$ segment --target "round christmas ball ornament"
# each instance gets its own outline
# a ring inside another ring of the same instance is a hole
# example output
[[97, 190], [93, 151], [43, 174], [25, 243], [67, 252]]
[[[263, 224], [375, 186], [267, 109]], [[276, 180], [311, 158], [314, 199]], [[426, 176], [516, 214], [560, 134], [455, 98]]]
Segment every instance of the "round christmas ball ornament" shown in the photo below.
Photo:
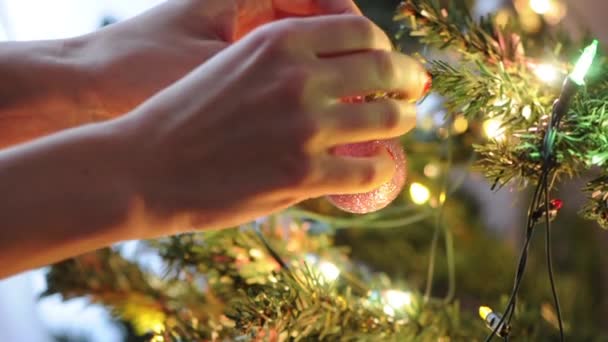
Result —
[[332, 153], [340, 156], [359, 157], [363, 158], [375, 155], [379, 149], [384, 148], [389, 152], [395, 164], [395, 171], [392, 179], [374, 190], [366, 193], [341, 195], [331, 195], [327, 197], [330, 202], [337, 207], [347, 212], [359, 214], [364, 214], [373, 212], [384, 208], [390, 204], [399, 194], [403, 188], [406, 177], [406, 157], [402, 145], [398, 139], [392, 139], [388, 140], [381, 140], [343, 145], [333, 148]]

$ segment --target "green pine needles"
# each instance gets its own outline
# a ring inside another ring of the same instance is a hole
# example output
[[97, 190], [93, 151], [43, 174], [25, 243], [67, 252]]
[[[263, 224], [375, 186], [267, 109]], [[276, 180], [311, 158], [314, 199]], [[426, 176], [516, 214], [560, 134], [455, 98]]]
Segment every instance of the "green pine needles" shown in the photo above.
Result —
[[[564, 79], [573, 66], [567, 63], [589, 42], [574, 43], [571, 51], [566, 51], [563, 45], [557, 43], [539, 48], [539, 37], [528, 37], [519, 27], [516, 19], [500, 27], [491, 16], [475, 21], [468, 12], [460, 7], [443, 8], [434, 0], [408, 0], [401, 5], [396, 18], [403, 23], [399, 37], [409, 34], [428, 46], [444, 50], [457, 62], [449, 63], [438, 60], [428, 61], [433, 78], [433, 90], [446, 97], [446, 107], [451, 115], [462, 114], [470, 120], [484, 120], [492, 118], [501, 121], [504, 139], [490, 141], [474, 147], [480, 156], [477, 166], [497, 187], [514, 181], [526, 184], [536, 183], [542, 161], [540, 147], [554, 101], [559, 97], [561, 84], [546, 84], [533, 71], [546, 59], [555, 64]], [[605, 59], [597, 58], [584, 86], [574, 100], [557, 134], [556, 143], [557, 169], [553, 187], [560, 176], [572, 177], [592, 168], [608, 173], [608, 64]], [[582, 211], [584, 217], [597, 221], [603, 228], [608, 228], [606, 175], [603, 175], [583, 189], [589, 194], [589, 202]], [[551, 37], [544, 37], [548, 42], [557, 41]]]

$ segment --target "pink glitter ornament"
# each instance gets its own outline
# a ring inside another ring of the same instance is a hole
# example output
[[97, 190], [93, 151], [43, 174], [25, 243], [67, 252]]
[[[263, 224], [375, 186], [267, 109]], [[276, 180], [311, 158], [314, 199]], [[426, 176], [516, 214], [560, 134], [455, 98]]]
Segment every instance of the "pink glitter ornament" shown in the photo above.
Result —
[[399, 194], [404, 187], [406, 176], [406, 156], [399, 139], [374, 141], [344, 145], [336, 147], [332, 151], [335, 155], [355, 157], [368, 157], [373, 155], [377, 152], [379, 148], [384, 148], [389, 152], [395, 163], [395, 172], [392, 179], [375, 190], [366, 193], [343, 195], [331, 195], [327, 197], [330, 202], [337, 207], [347, 212], [359, 214], [364, 214], [380, 210], [389, 205]]

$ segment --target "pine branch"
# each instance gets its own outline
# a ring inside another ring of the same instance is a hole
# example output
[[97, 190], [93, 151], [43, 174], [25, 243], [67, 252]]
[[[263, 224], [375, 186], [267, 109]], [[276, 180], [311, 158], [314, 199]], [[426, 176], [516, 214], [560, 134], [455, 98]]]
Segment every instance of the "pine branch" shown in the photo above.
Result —
[[[542, 161], [540, 147], [547, 126], [547, 115], [551, 113], [553, 102], [559, 95], [560, 89], [543, 83], [533, 73], [534, 66], [543, 56], [525, 55], [521, 46], [526, 46], [528, 37], [522, 36], [517, 29], [519, 25], [515, 20], [505, 27], [498, 27], [491, 16], [475, 22], [467, 11], [441, 7], [436, 0], [408, 0], [403, 3], [398, 11], [397, 19], [405, 21], [402, 33], [409, 30], [410, 35], [433, 47], [453, 51], [460, 57], [457, 67], [441, 61], [429, 61], [430, 69], [433, 76], [433, 90], [446, 97], [446, 107], [452, 116], [461, 113], [471, 120], [482, 120], [496, 118], [501, 121], [505, 139], [501, 141], [489, 141], [474, 147], [480, 155], [476, 168], [484, 173], [495, 186], [502, 186], [513, 180], [525, 184], [536, 182]], [[608, 160], [608, 62], [604, 59], [597, 59], [587, 86], [576, 97], [557, 134], [555, 149], [557, 165], [556, 176], [573, 176], [593, 166], [605, 166]], [[603, 221], [597, 212], [601, 207], [596, 204], [583, 209], [583, 216]], [[569, 71], [568, 63], [563, 63], [565, 69]], [[557, 53], [561, 49], [551, 49]]]
[[605, 229], [608, 229], [608, 175], [605, 174], [590, 182], [584, 190], [589, 193], [589, 199], [582, 211], [582, 215], [587, 219], [597, 221], [600, 226]]
[[[528, 125], [547, 114], [547, 108], [552, 102], [552, 95], [535, 83], [522, 67], [513, 67], [506, 69], [502, 63], [492, 66], [485, 65], [479, 61], [463, 65], [456, 68], [443, 61], [430, 61], [430, 71], [433, 76], [433, 90], [446, 96], [446, 108], [452, 113], [462, 113], [469, 119], [474, 120], [482, 118], [501, 118], [506, 129], [511, 130]], [[521, 114], [526, 110], [531, 114], [527, 117]]]
[[[113, 314], [130, 322], [140, 335], [182, 336], [189, 340], [207, 339], [213, 336], [223, 321], [221, 316], [222, 306], [210, 293], [206, 293], [194, 282], [177, 279], [163, 279], [142, 271], [139, 265], [125, 259], [116, 251], [109, 249], [104, 249], [62, 262], [53, 266], [47, 276], [48, 290], [41, 296], [50, 296], [58, 293], [66, 300], [82, 297], [87, 298], [92, 302], [104, 305], [111, 310]], [[186, 307], [184, 303], [197, 303]]]
[[[277, 264], [256, 235], [249, 229], [183, 235], [149, 242], [150, 248], [159, 252], [168, 267], [163, 279], [142, 272], [137, 264], [127, 261], [115, 251], [105, 250], [54, 266], [49, 276], [50, 289], [47, 295], [61, 293], [65, 298], [86, 297], [111, 309], [139, 327], [139, 331], [152, 330], [169, 341], [186, 341], [216, 339], [275, 340], [336, 340], [355, 341], [392, 340], [435, 340], [449, 335], [454, 340], [465, 340], [480, 333], [481, 325], [467, 330], [459, 329], [459, 313], [458, 304], [445, 305], [434, 301], [422, 307], [420, 298], [413, 293], [411, 306], [405, 309], [395, 308], [394, 315], [387, 315], [381, 293], [387, 281], [382, 277], [367, 275], [365, 281], [357, 280], [361, 275], [352, 264], [346, 261], [342, 250], [332, 247], [326, 236], [309, 236], [304, 225], [286, 233], [285, 229], [266, 227], [265, 236], [290, 266], [289, 270], [279, 269]], [[335, 282], [326, 281], [315, 266], [304, 262], [303, 257], [308, 254], [331, 256], [332, 261], [344, 260], [339, 265], [343, 275]], [[154, 329], [159, 322], [163, 330]]]
[[520, 60], [523, 53], [523, 48], [518, 35], [514, 33], [508, 33], [496, 25], [491, 16], [474, 20], [469, 11], [463, 8], [454, 6], [453, 2], [446, 8], [442, 8], [437, 0], [420, 1], [416, 0], [406, 0], [399, 6], [395, 20], [409, 19], [409, 25], [403, 27], [409, 31], [409, 35], [417, 38], [423, 43], [441, 49], [454, 49], [466, 59], [470, 61], [481, 60], [493, 63], [502, 62], [508, 64]]

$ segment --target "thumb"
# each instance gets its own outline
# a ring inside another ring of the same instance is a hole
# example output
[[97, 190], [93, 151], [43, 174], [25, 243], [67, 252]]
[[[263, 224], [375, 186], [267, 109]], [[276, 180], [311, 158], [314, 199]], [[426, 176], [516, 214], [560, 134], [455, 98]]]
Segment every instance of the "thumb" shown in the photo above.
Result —
[[275, 9], [281, 12], [289, 13], [295, 15], [301, 15], [305, 16], [309, 15], [328, 14], [357, 14], [361, 15], [362, 13], [357, 6], [352, 0], [273, 0]]

